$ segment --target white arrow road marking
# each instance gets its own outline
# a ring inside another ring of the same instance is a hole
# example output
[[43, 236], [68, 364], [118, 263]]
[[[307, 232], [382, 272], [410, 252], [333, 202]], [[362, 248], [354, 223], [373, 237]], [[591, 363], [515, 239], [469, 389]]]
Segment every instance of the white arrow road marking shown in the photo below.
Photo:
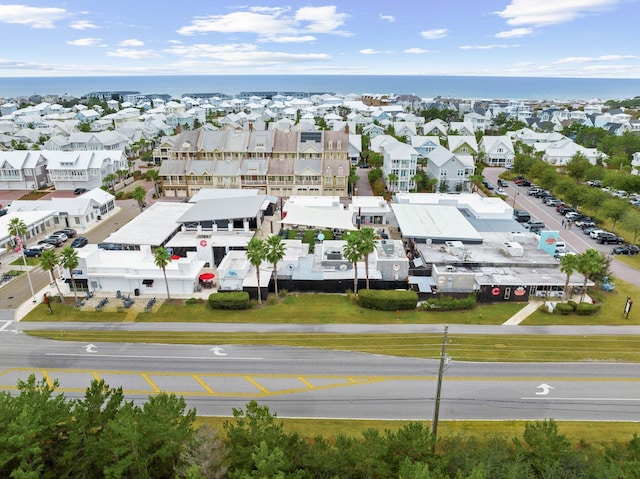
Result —
[[86, 352], [91, 353], [95, 353], [97, 352], [97, 348], [96, 346], [92, 344], [89, 344], [84, 347], [86, 351]]
[[226, 356], [227, 354], [223, 352], [223, 348], [216, 346], [212, 348], [208, 351], [213, 351], [216, 356]]
[[553, 387], [544, 383], [540, 385], [535, 389], [541, 389], [541, 391], [536, 391], [535, 395], [548, 395], [551, 389], [555, 389]]
[[7, 320], [9, 321], [4, 321], [5, 324], [0, 327], [0, 331], [5, 331], [8, 326], [13, 323], [13, 320]]

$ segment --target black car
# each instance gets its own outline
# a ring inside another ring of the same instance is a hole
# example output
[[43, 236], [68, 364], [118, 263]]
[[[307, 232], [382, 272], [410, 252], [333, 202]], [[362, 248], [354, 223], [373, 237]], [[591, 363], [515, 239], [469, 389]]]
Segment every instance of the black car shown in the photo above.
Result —
[[76, 188], [74, 191], [74, 195], [80, 195], [87, 192], [87, 189], [85, 188]]
[[42, 254], [42, 250], [38, 248], [25, 248], [23, 251], [25, 256], [28, 257], [33, 257], [37, 258]]
[[72, 238], [76, 236], [77, 233], [75, 229], [71, 228], [64, 228], [61, 230], [60, 231], [64, 233], [69, 237], [67, 238]]
[[71, 244], [70, 246], [74, 248], [81, 248], [88, 244], [88, 240], [86, 237], [80, 236], [76, 238], [75, 238]]
[[503, 187], [508, 187], [508, 184], [506, 180], [499, 178], [497, 181], [497, 182], [499, 186], [505, 188]]
[[52, 245], [56, 247], [60, 246], [63, 242], [59, 239], [61, 238], [53, 237], [47, 237], [42, 240], [38, 242], [38, 244], [42, 244], [47, 243]]
[[612, 249], [612, 253], [614, 254], [635, 255], [639, 253], [640, 252], [640, 248], [638, 246], [634, 245], [620, 245], [622, 246], [617, 246]]
[[612, 233], [608, 233], [606, 232], [599, 235], [597, 241], [601, 244], [622, 244], [624, 241], [624, 239]]
[[530, 215], [527, 211], [523, 210], [519, 210], [515, 209], [513, 213], [514, 217], [515, 220], [521, 223], [526, 223], [530, 221], [531, 220], [531, 216]]

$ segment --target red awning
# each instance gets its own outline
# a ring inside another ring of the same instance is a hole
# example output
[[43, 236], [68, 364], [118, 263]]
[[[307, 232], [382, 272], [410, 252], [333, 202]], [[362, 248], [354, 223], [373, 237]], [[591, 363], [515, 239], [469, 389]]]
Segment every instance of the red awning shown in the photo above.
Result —
[[203, 281], [209, 281], [215, 278], [215, 274], [211, 273], [202, 273], [201, 275], [200, 273], [199, 279]]
[[171, 258], [171, 260], [178, 260], [182, 257], [178, 255], [172, 255]]

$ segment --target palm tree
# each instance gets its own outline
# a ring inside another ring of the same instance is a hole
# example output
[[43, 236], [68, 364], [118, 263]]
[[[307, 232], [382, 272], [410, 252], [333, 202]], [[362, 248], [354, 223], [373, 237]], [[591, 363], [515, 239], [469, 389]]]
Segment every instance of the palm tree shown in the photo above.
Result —
[[147, 192], [144, 187], [143, 187], [139, 185], [134, 188], [134, 189], [131, 194], [131, 198], [137, 201], [141, 211], [143, 211], [144, 206], [147, 193]]
[[258, 303], [261, 304], [260, 273], [260, 266], [262, 262], [266, 256], [266, 247], [264, 241], [260, 239], [256, 238], [252, 238], [247, 245], [246, 256], [248, 260], [252, 265], [256, 267], [256, 272], [258, 285], [257, 292]]
[[578, 272], [584, 276], [583, 290], [580, 302], [583, 302], [586, 294], [587, 281], [591, 278], [591, 276], [602, 271], [602, 256], [598, 250], [591, 248], [578, 256], [578, 261], [577, 268]]
[[73, 274], [73, 270], [77, 268], [79, 264], [79, 262], [77, 250], [70, 246], [68, 246], [62, 249], [60, 257], [60, 263], [63, 267], [69, 271], [72, 287], [76, 301], [78, 301], [75, 279]]
[[158, 247], [154, 252], [154, 264], [162, 270], [165, 282], [166, 289], [167, 295], [167, 299], [170, 300], [170, 292], [166, 274], [166, 267], [171, 261], [171, 255], [167, 249], [163, 247]]
[[278, 290], [277, 267], [277, 263], [284, 258], [286, 249], [281, 237], [278, 235], [270, 235], [265, 242], [266, 253], [264, 258], [273, 265], [273, 272], [275, 291], [276, 298], [279, 298]]
[[374, 230], [370, 227], [366, 227], [361, 230], [359, 230], [357, 234], [359, 237], [358, 243], [359, 247], [359, 251], [364, 258], [365, 263], [366, 285], [366, 289], [369, 289], [369, 256], [375, 249], [375, 244], [376, 239]]
[[27, 264], [26, 257], [24, 254], [24, 238], [27, 232], [27, 227], [23, 220], [17, 217], [15, 217], [10, 220], [8, 228], [8, 232], [10, 237], [16, 237], [16, 243], [18, 239], [21, 244], [19, 245], [28, 282], [33, 299], [34, 303], [36, 300], [32, 282], [30, 276], [29, 270]]
[[156, 197], [160, 197], [159, 186], [160, 180], [159, 171], [154, 169], [146, 171], [146, 176], [147, 180], [149, 180], [153, 182], [154, 190]]
[[563, 300], [566, 299], [567, 300], [570, 298], [569, 287], [570, 276], [578, 269], [579, 258], [578, 255], [567, 254], [560, 259], [560, 270], [566, 274], [566, 279], [564, 289]]
[[358, 285], [357, 262], [362, 258], [362, 254], [360, 250], [359, 239], [359, 235], [355, 233], [350, 233], [346, 238], [346, 243], [343, 248], [343, 254], [346, 259], [353, 264], [354, 274], [354, 293], [357, 294]]
[[62, 294], [57, 281], [56, 280], [54, 273], [55, 268], [59, 265], [60, 261], [56, 254], [54, 250], [43, 250], [40, 259], [40, 264], [43, 270], [48, 271], [51, 279], [55, 284], [59, 295], [62, 299]]
[[389, 189], [391, 192], [395, 192], [397, 188], [397, 183], [399, 178], [397, 174], [391, 173], [387, 176], [387, 179], [389, 183]]

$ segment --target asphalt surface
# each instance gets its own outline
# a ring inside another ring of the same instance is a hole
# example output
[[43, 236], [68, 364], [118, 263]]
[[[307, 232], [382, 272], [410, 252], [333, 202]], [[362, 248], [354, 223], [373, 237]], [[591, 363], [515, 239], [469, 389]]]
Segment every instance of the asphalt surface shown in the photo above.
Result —
[[[547, 206], [538, 198], [527, 194], [529, 187], [519, 187], [509, 180], [509, 186], [504, 189], [508, 196], [506, 202], [518, 209], [523, 209], [529, 212], [533, 218], [544, 221], [547, 229], [559, 231], [561, 239], [573, 250], [577, 252], [583, 252], [587, 249], [594, 248], [608, 255], [615, 245], [601, 245], [582, 232], [579, 227], [564, 228], [562, 224], [563, 217], [552, 207]], [[611, 271], [615, 277], [633, 284], [640, 284], [640, 271], [617, 259], [615, 255], [611, 255]], [[482, 174], [496, 186], [499, 174], [503, 172], [505, 168], [485, 168]]]
[[[59, 380], [59, 390], [69, 397], [80, 397], [92, 378], [102, 378], [113, 387], [122, 386], [127, 398], [138, 402], [162, 390], [182, 396], [201, 415], [230, 415], [232, 408], [243, 407], [250, 399], [256, 399], [281, 417], [388, 419], [426, 420], [432, 418], [438, 361], [301, 348], [206, 345], [202, 346], [138, 344], [57, 342], [38, 339], [4, 329], [0, 335], [0, 389], [15, 390], [16, 381], [33, 374], [48, 381]], [[636, 421], [640, 416], [637, 364], [584, 364], [462, 363], [452, 362], [447, 366], [443, 382], [440, 419], [487, 419], [498, 420], [555, 418], [559, 420], [607, 420]]]

